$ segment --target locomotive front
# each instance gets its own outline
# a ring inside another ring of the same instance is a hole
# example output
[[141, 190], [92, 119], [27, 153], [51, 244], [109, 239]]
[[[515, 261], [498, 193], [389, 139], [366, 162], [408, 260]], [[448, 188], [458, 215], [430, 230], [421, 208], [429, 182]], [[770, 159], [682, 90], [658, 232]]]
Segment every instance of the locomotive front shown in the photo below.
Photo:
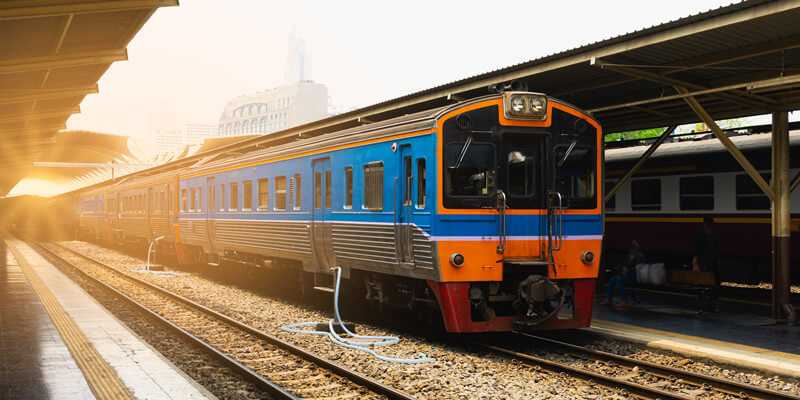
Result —
[[428, 281], [441, 307], [446, 329], [451, 332], [467, 332], [573, 328], [589, 326], [602, 239], [601, 176], [602, 159], [600, 126], [593, 118], [571, 105], [539, 93], [508, 91], [466, 103], [441, 115], [437, 125], [438, 163], [437, 167], [438, 205], [433, 231], [438, 251], [441, 281]]

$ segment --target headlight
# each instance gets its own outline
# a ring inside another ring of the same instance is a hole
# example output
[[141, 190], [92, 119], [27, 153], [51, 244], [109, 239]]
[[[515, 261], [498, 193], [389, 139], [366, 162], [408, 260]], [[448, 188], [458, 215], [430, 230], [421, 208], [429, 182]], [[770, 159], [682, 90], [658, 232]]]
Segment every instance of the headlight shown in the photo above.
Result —
[[519, 113], [523, 111], [525, 107], [525, 101], [523, 97], [521, 96], [515, 96], [511, 97], [511, 108], [515, 113]]
[[545, 102], [540, 98], [536, 97], [531, 99], [530, 106], [532, 112], [538, 113], [544, 110]]
[[516, 92], [503, 92], [504, 114], [507, 119], [513, 119], [534, 120], [543, 121], [547, 119], [547, 96], [538, 93]]

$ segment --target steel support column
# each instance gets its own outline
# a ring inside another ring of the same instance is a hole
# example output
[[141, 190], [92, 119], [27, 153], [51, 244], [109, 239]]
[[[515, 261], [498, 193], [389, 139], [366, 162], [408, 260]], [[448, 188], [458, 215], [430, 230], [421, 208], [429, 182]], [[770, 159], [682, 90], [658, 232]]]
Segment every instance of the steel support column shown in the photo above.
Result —
[[[772, 200], [775, 196], [771, 187], [744, 155], [728, 137], [716, 123], [712, 117], [700, 104], [694, 96], [688, 96], [683, 99], [710, 129], [727, 150], [742, 167], [764, 193]], [[675, 86], [676, 91], [682, 94], [690, 93], [687, 89], [679, 86]]]
[[667, 127], [653, 144], [651, 144], [634, 165], [623, 177], [618, 180], [615, 184], [605, 195], [604, 202], [608, 202], [614, 195], [619, 188], [633, 176], [665, 140], [667, 138], [673, 133], [677, 126], [673, 125], [674, 126]]
[[790, 260], [791, 256], [790, 239], [791, 232], [790, 223], [790, 191], [789, 156], [788, 111], [778, 111], [772, 113], [772, 187], [774, 195], [772, 203], [772, 316], [777, 319], [782, 318], [786, 312], [785, 305], [790, 304]]

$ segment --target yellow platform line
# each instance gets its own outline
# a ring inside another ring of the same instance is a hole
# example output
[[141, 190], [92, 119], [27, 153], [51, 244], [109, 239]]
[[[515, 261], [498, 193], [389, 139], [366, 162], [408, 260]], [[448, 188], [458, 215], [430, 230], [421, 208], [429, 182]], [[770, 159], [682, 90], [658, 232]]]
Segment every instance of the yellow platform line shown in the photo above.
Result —
[[[718, 340], [665, 331], [615, 322], [596, 319], [592, 319], [592, 324], [591, 328], [601, 330], [615, 332], [619, 334], [624, 334], [624, 330], [651, 334], [690, 341], [743, 351], [790, 359], [800, 361], [800, 355], [751, 346], [744, 345]], [[597, 322], [600, 326], [595, 325]], [[658, 340], [654, 337], [653, 340]]]
[[96, 397], [101, 400], [110, 399], [134, 399], [119, 378], [100, 355], [92, 344], [54, 296], [21, 253], [12, 243], [7, 242], [8, 246], [40, 300], [44, 308], [86, 379]]

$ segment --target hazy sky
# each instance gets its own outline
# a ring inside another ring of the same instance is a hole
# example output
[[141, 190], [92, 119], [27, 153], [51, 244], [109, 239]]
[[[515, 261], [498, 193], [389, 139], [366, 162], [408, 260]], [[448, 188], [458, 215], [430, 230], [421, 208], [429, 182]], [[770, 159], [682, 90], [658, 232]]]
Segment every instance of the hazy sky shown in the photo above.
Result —
[[129, 61], [114, 63], [99, 82], [100, 94], [89, 95], [81, 105], [82, 113], [71, 117], [67, 128], [126, 135], [148, 141], [151, 130], [181, 128], [187, 123], [216, 124], [225, 103], [233, 97], [281, 85], [289, 32], [295, 24], [313, 61], [312, 79], [328, 86], [332, 104], [359, 107], [546, 55], [729, 4], [730, 1], [707, 0], [673, 1], [610, 0], [602, 1], [409, 1], [306, 1], [182, 0], [180, 6], [159, 9], [128, 46]]

